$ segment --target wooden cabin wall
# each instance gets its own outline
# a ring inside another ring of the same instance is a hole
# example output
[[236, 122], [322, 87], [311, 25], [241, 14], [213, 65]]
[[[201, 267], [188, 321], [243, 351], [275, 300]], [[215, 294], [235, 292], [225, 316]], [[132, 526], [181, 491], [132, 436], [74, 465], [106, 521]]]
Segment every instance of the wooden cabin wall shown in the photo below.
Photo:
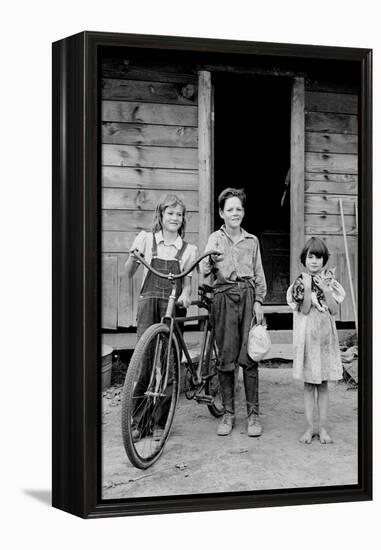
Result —
[[336, 266], [336, 277], [343, 285], [348, 295], [341, 306], [338, 318], [342, 321], [354, 321], [354, 316], [345, 253], [343, 231], [338, 200], [342, 199], [353, 281], [357, 298], [357, 238], [358, 162], [358, 97], [356, 90], [340, 89], [328, 84], [310, 83], [306, 82], [305, 108], [306, 110], [305, 129], [305, 233], [306, 239], [312, 236], [318, 236], [325, 241], [331, 254], [328, 266]]
[[187, 240], [195, 244], [198, 240], [198, 132], [197, 75], [183, 67], [158, 65], [152, 66], [142, 65], [132, 58], [118, 59], [104, 59], [102, 65], [102, 230], [103, 282], [103, 328], [114, 329], [136, 325], [136, 307], [141, 281], [141, 274], [129, 282], [124, 274], [124, 265], [128, 257], [128, 251], [136, 235], [142, 230], [151, 230], [155, 207], [160, 197], [168, 193], [175, 193], [184, 200], [187, 208]]

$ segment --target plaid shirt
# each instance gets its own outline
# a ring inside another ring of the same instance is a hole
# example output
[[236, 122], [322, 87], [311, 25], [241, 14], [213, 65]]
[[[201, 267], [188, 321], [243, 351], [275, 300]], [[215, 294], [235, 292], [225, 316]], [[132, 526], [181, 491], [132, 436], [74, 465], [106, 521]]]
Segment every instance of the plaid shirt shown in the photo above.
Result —
[[200, 265], [200, 271], [204, 277], [212, 275], [215, 287], [235, 282], [241, 279], [249, 279], [253, 281], [255, 285], [255, 300], [263, 304], [267, 289], [265, 277], [262, 264], [258, 238], [241, 228], [241, 235], [238, 241], [234, 242], [227, 233], [224, 224], [220, 229], [210, 235], [206, 246], [205, 251], [216, 250], [223, 253], [223, 260], [215, 262], [209, 257], [204, 259]]

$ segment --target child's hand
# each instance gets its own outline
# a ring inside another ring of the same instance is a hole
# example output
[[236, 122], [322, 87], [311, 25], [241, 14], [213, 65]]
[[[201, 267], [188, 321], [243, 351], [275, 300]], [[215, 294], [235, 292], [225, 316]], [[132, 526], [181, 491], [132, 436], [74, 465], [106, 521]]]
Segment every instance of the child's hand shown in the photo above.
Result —
[[187, 293], [182, 292], [177, 301], [178, 304], [184, 306], [182, 307], [187, 308], [190, 306], [191, 302], [191, 296]]
[[220, 254], [212, 254], [210, 257], [212, 261], [214, 263], [222, 261], [224, 257], [224, 254], [222, 253], [218, 253]]
[[253, 315], [254, 315], [256, 320], [256, 324], [263, 324], [264, 318], [263, 310], [262, 308], [262, 304], [259, 302], [255, 302], [254, 304], [253, 311]]

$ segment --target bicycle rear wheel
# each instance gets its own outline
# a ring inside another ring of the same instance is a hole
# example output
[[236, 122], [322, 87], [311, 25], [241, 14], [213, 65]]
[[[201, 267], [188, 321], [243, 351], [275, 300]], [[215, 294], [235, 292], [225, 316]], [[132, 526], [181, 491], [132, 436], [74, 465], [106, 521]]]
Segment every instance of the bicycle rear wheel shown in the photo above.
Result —
[[205, 394], [212, 397], [212, 402], [207, 406], [211, 414], [216, 417], [222, 416], [224, 411], [222, 400], [222, 396], [217, 372], [218, 360], [217, 350], [214, 338], [214, 333], [212, 330], [209, 334], [207, 347], [204, 356], [203, 372], [206, 379], [205, 384]]
[[122, 394], [122, 414], [121, 418], [123, 441], [128, 458], [135, 467], [145, 469], [157, 461], [161, 454], [171, 429], [179, 393], [180, 361], [179, 347], [175, 334], [169, 341], [169, 329], [167, 325], [160, 323], [150, 326], [138, 342], [129, 364]]

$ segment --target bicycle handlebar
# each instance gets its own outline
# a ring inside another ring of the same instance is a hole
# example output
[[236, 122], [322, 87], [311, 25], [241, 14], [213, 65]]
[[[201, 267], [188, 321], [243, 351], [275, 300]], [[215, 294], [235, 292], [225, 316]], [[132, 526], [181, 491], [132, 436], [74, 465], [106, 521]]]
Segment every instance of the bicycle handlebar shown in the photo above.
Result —
[[182, 278], [189, 274], [198, 264], [201, 260], [208, 256], [213, 255], [222, 255], [222, 253], [218, 251], [214, 250], [209, 251], [205, 253], [195, 260], [191, 266], [186, 270], [177, 274], [165, 274], [161, 273], [150, 266], [144, 258], [143, 254], [142, 254], [136, 249], [132, 251], [132, 252], [136, 259], [143, 264], [146, 268], [157, 276], [162, 278], [170, 280], [174, 280]]

